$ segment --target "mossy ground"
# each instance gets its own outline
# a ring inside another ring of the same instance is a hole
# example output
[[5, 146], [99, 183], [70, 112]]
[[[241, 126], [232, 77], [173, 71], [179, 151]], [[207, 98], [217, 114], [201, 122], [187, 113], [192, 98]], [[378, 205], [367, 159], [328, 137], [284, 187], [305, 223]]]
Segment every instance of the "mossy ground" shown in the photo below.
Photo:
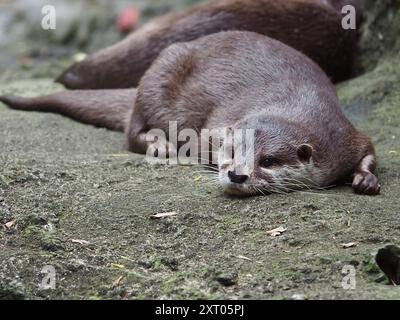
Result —
[[[123, 135], [83, 125], [57, 115], [12, 111], [0, 105], [0, 226], [14, 220], [14, 226], [0, 228], [0, 298], [56, 299], [185, 298], [222, 298], [289, 299], [296, 294], [308, 299], [351, 299], [362, 298], [373, 299], [400, 298], [400, 289], [378, 280], [382, 275], [374, 263], [373, 254], [388, 243], [400, 244], [400, 77], [399, 56], [395, 50], [385, 55], [365, 74], [339, 85], [338, 91], [347, 114], [358, 127], [373, 137], [380, 160], [378, 173], [382, 184], [382, 194], [376, 197], [358, 196], [347, 186], [321, 192], [234, 199], [224, 196], [216, 185], [197, 167], [150, 165], [141, 156], [125, 153], [122, 148]], [[0, 93], [35, 95], [61, 90], [48, 78], [0, 83]], [[57, 287], [53, 290], [39, 290], [44, 275], [40, 273], [45, 265], [55, 266]], [[356, 290], [342, 289], [342, 268], [349, 264], [356, 268]], [[150, 219], [154, 213], [176, 211], [178, 216], [160, 220]], [[281, 237], [271, 238], [267, 231], [283, 225], [287, 230]], [[356, 247], [344, 249], [342, 243], [358, 242]], [[380, 32], [390, 32], [388, 26]]]

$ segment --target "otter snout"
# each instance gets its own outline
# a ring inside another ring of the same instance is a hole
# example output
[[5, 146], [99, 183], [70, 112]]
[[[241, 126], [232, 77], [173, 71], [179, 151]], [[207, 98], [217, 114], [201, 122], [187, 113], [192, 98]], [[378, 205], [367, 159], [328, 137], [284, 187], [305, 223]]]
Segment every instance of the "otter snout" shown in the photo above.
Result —
[[231, 182], [239, 184], [242, 184], [248, 180], [249, 176], [247, 175], [239, 175], [234, 172], [236, 171], [228, 171], [228, 176]]

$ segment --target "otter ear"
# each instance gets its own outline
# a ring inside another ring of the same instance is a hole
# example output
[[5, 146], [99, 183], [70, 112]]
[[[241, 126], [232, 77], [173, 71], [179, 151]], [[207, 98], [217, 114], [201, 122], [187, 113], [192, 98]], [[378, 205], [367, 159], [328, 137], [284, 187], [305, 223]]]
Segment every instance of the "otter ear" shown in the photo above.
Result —
[[314, 150], [312, 146], [308, 144], [301, 144], [297, 149], [297, 155], [300, 161], [304, 163], [309, 163], [311, 158], [312, 158], [313, 152]]

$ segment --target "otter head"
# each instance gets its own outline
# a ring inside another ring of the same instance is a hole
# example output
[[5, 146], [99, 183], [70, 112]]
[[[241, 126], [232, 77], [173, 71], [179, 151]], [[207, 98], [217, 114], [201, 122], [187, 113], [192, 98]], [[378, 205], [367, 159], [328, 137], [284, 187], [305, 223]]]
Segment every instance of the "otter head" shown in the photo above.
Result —
[[282, 119], [258, 119], [254, 122], [241, 124], [241, 128], [253, 128], [249, 129], [228, 129], [228, 133], [225, 138], [219, 151], [218, 169], [219, 173], [219, 181], [226, 193], [236, 195], [245, 195], [287, 192], [317, 186], [319, 179], [319, 169], [315, 162], [316, 154], [313, 140], [308, 130], [292, 122]]

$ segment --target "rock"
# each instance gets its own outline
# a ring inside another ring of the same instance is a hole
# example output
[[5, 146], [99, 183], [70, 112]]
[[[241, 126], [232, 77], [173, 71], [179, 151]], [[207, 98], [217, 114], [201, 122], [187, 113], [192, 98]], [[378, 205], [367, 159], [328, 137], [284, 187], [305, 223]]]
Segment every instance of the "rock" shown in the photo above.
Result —
[[220, 284], [227, 287], [236, 285], [238, 280], [238, 273], [234, 271], [230, 272], [224, 273], [222, 273], [216, 276], [216, 281]]
[[379, 250], [376, 257], [376, 261], [378, 265], [393, 284], [400, 285], [400, 248], [393, 245], [389, 245], [384, 248]]

